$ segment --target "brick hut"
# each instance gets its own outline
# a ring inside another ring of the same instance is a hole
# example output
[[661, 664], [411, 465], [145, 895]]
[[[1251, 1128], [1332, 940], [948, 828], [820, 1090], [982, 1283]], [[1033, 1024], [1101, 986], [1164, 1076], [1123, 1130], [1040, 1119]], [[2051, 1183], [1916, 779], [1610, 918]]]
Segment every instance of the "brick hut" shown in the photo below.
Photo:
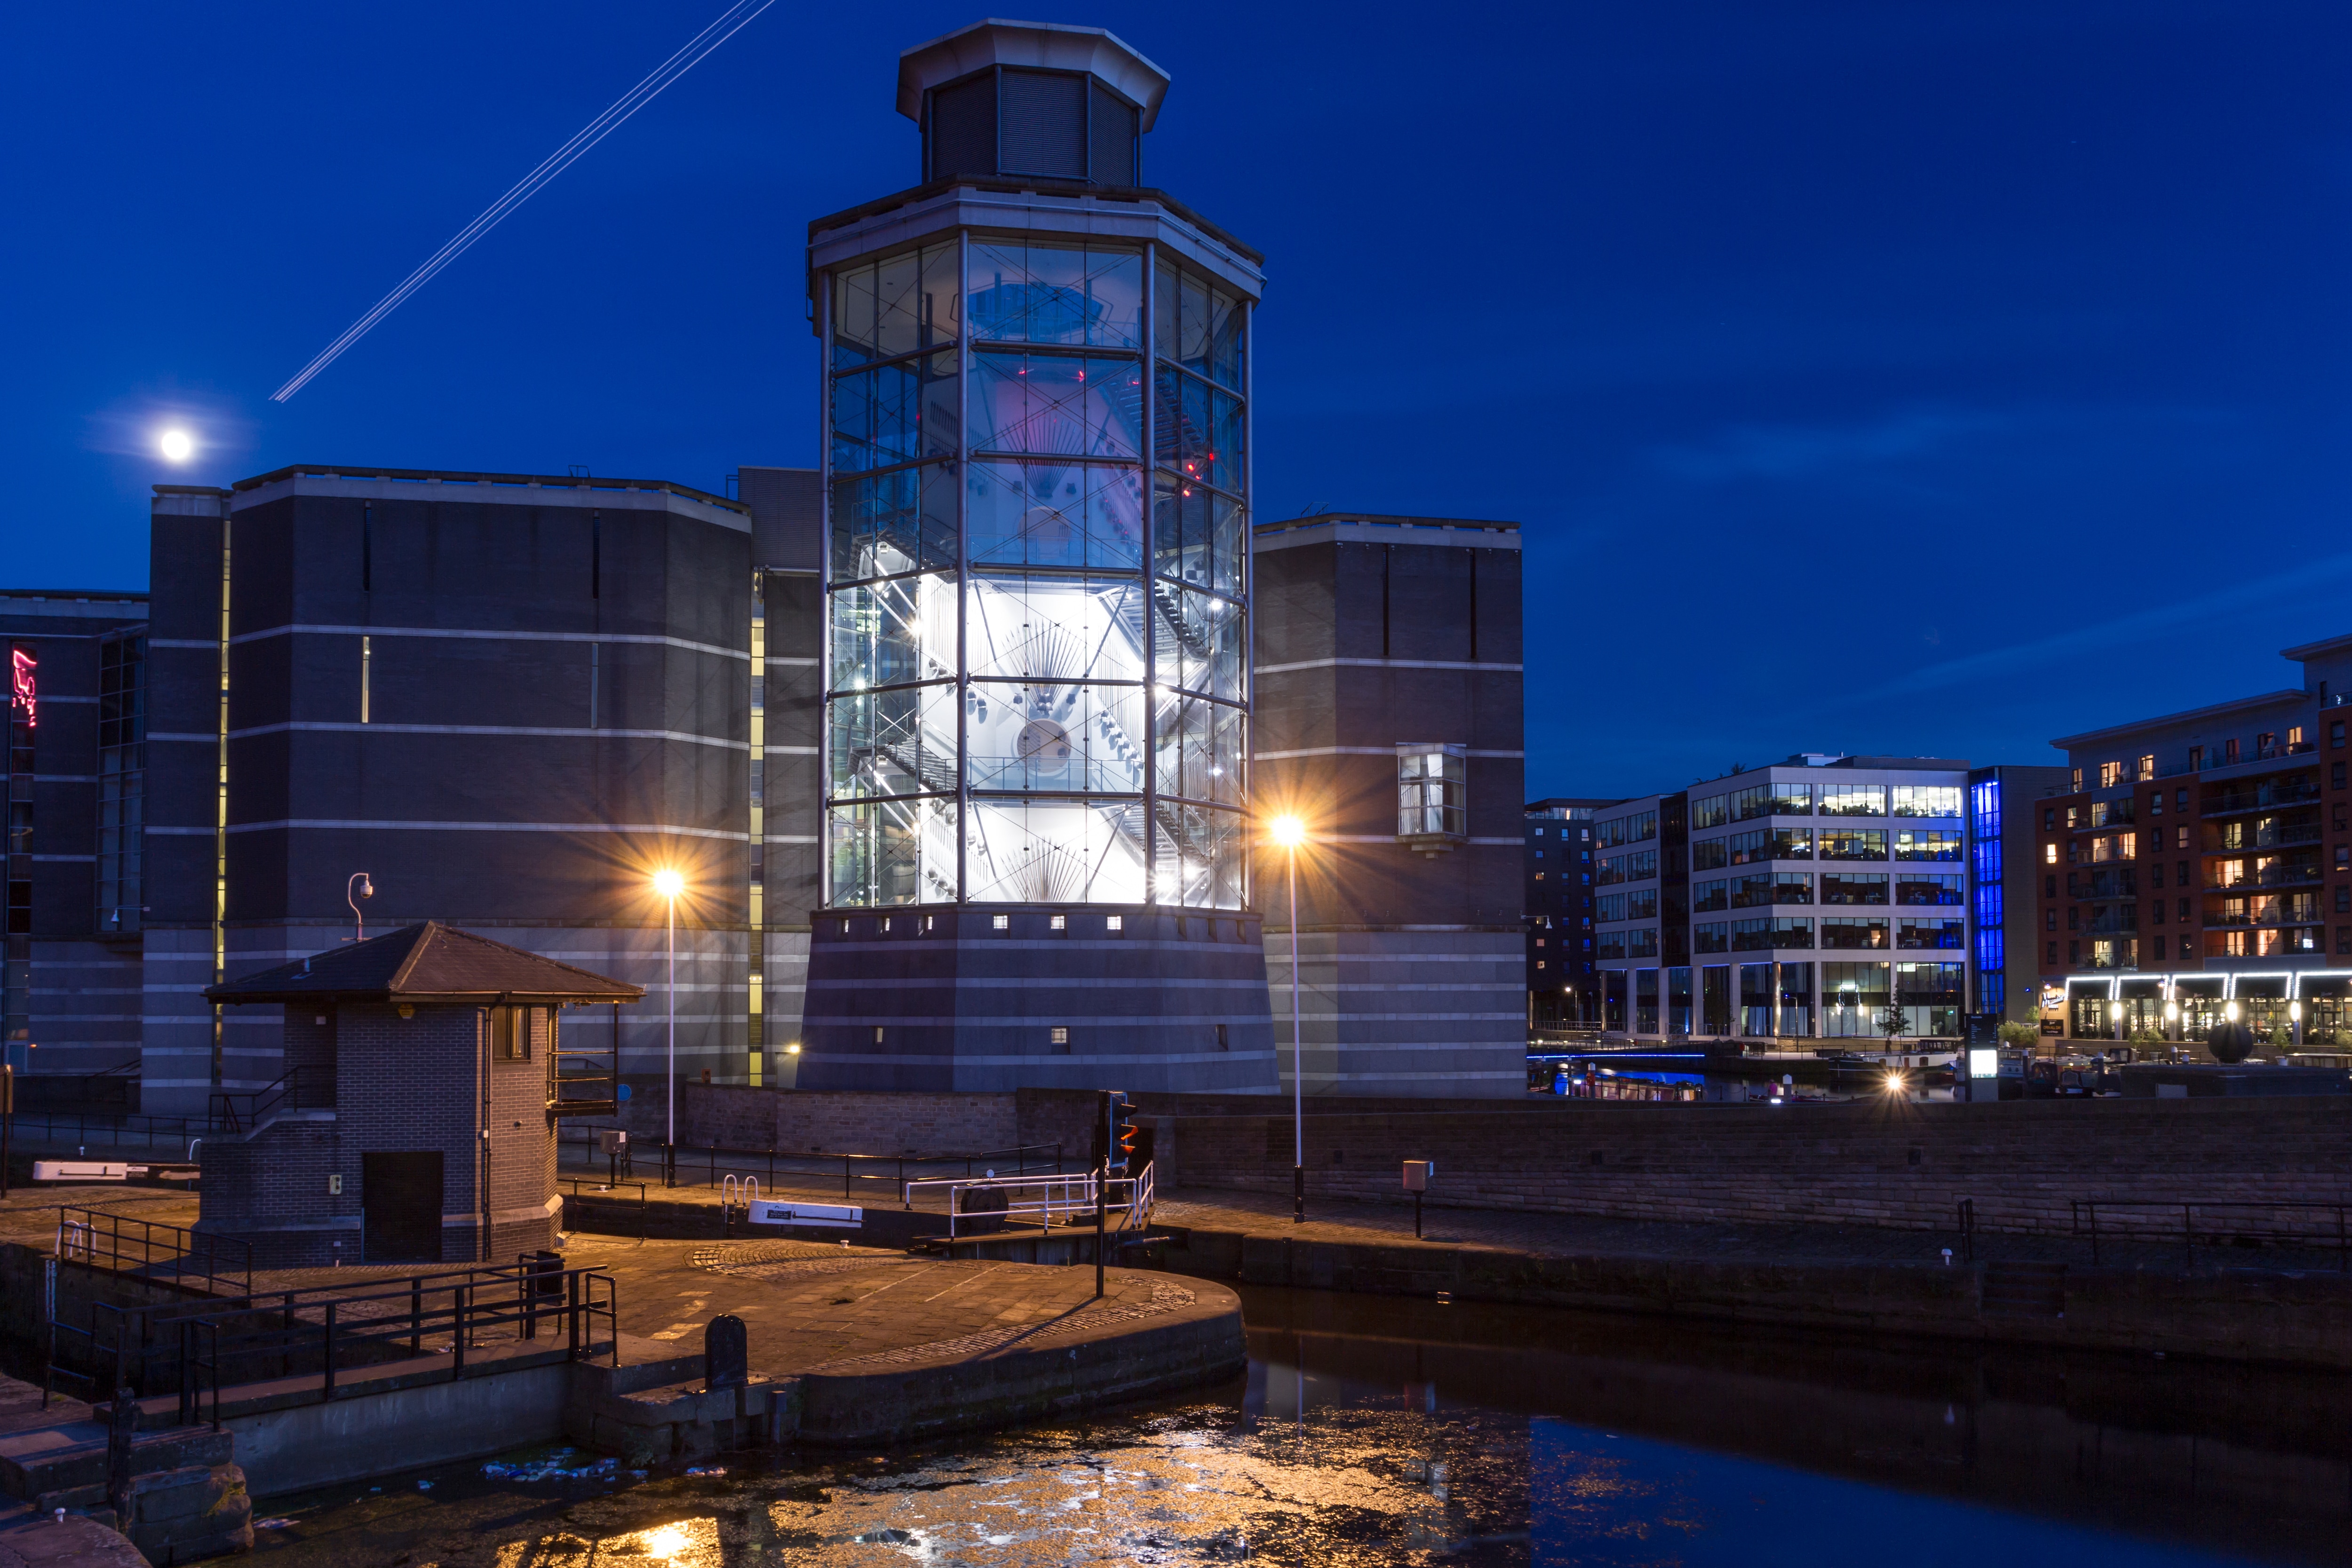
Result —
[[[346, 1263], [511, 1261], [518, 1253], [551, 1246], [562, 1213], [554, 1184], [560, 1118], [614, 1115], [618, 1005], [641, 998], [641, 988], [430, 921], [208, 989], [208, 999], [226, 1005], [279, 1005], [285, 1009], [285, 1076], [266, 1090], [222, 1097], [232, 1129], [203, 1140], [199, 1231], [251, 1241], [257, 1266], [289, 1267]], [[559, 1028], [563, 1008], [611, 1004], [612, 1022], [585, 1014]]]

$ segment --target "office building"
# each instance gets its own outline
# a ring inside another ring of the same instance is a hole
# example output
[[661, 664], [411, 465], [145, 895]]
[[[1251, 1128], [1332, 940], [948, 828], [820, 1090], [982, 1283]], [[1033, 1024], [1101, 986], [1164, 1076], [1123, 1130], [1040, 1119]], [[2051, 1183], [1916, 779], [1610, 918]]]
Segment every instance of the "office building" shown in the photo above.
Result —
[[1528, 804], [1525, 809], [1528, 1024], [1531, 1037], [1565, 1029], [1590, 1027], [1598, 1024], [1600, 1003], [1594, 950], [1592, 825], [1596, 811], [1617, 803], [1612, 799], [1552, 798]]
[[[1346, 513], [1261, 524], [1253, 531], [1258, 595], [1256, 800], [1264, 815], [1295, 814], [1308, 836], [1298, 855], [1299, 1003], [1306, 1094], [1516, 1095], [1524, 1091], [1527, 1005], [1521, 814], [1524, 765], [1520, 542], [1517, 524]], [[1260, 844], [1255, 874], [1280, 1042], [1290, 1041], [1288, 859], [1278, 847]], [[1293, 1063], [1281, 1052], [1286, 1087]]]
[[140, 996], [135, 979], [142, 894], [141, 814], [144, 729], [144, 595], [104, 592], [13, 590], [0, 593], [0, 637], [5, 637], [9, 671], [5, 930], [0, 940], [0, 1028], [8, 1063], [23, 1073], [48, 1076], [136, 1073], [140, 1048]]
[[1261, 280], [1259, 254], [1142, 179], [1142, 147], [1170, 82], [1160, 68], [1101, 29], [985, 21], [901, 56], [897, 107], [921, 128], [919, 184], [810, 225], [811, 283], [826, 375], [823, 891], [813, 938], [799, 1084], [830, 1088], [1272, 1088], [1273, 1067], [1260, 931], [1248, 884], [1251, 329]]
[[[816, 756], [805, 673], [817, 654], [809, 580], [816, 521], [784, 478], [769, 484], [763, 524], [747, 504], [661, 482], [299, 465], [217, 488], [158, 486], [150, 529], [152, 596], [47, 603], [10, 621], [18, 686], [11, 728], [31, 746], [23, 835], [31, 981], [9, 987], [19, 1058], [44, 1076], [136, 1071], [146, 1112], [205, 1115], [227, 1097], [261, 1093], [286, 1070], [282, 1020], [211, 1005], [205, 987], [351, 940], [362, 917], [378, 930], [430, 918], [495, 931], [515, 945], [655, 986], [664, 973], [663, 910], [652, 906], [651, 872], [679, 869], [679, 1061], [686, 1074], [759, 1082], [763, 1005], [797, 1036], [799, 971], [815, 844], [806, 826], [761, 841], [756, 790], [813, 798]], [[623, 1075], [657, 1095], [666, 1069], [664, 1021], [633, 1015], [621, 1045]], [[772, 603], [786, 612], [772, 646], [784, 710], [774, 755], [761, 750], [762, 626]], [[763, 887], [797, 907], [773, 921]], [[770, 959], [784, 984], [761, 991]]]
[[2300, 668], [2294, 682], [2268, 692], [2060, 738], [2070, 773], [2063, 794], [2037, 805], [2037, 947], [2045, 1026], [2093, 1039], [2158, 1035], [2199, 1040], [2231, 1003], [2261, 1037], [2301, 1017], [2305, 1038], [2352, 1039], [2352, 827], [2347, 827], [2347, 693], [2352, 691], [2352, 635], [2282, 649]]
[[1638, 1037], [1864, 1038], [1887, 1037], [1958, 1037], [1971, 999], [1966, 803], [1970, 771], [1963, 761], [1802, 752], [1783, 763], [1612, 805], [1594, 815], [1596, 962], [1601, 976], [1603, 1027]]

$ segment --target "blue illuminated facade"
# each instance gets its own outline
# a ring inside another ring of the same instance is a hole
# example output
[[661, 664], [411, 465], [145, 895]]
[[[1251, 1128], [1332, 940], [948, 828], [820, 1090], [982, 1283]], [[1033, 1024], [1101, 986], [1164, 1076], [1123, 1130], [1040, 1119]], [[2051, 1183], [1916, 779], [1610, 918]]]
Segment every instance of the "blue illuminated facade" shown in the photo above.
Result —
[[1970, 785], [1971, 876], [1978, 990], [1975, 1010], [1981, 1015], [2004, 1015], [2006, 995], [2001, 780], [1996, 775], [1979, 779]]

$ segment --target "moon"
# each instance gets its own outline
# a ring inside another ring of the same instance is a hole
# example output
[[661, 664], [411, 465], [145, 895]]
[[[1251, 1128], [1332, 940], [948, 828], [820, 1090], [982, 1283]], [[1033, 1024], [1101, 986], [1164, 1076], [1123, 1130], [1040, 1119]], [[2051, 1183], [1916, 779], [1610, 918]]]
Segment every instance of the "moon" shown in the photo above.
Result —
[[164, 431], [159, 438], [159, 447], [163, 456], [167, 459], [175, 463], [186, 461], [193, 452], [194, 445], [192, 437], [185, 431], [174, 428]]

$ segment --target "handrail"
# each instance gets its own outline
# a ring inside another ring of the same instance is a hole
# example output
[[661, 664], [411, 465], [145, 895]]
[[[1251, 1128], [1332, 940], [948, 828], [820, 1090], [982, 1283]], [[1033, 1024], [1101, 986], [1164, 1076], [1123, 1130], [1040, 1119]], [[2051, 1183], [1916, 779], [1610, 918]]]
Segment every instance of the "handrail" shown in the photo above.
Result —
[[[1099, 1202], [1106, 1214], [1118, 1210], [1122, 1215], [1118, 1230], [1139, 1229], [1147, 1225], [1153, 1202], [1153, 1166], [1148, 1163], [1134, 1175], [1111, 1177], [1098, 1184], [1098, 1173], [1091, 1172], [1053, 1176], [912, 1179], [902, 1184], [903, 1206], [912, 1209], [919, 1188], [945, 1190], [950, 1239], [955, 1238], [960, 1217], [1036, 1216], [1043, 1230], [1050, 1228], [1056, 1215], [1091, 1214]], [[978, 1210], [966, 1207], [962, 1195], [974, 1190], [1006, 1194], [1006, 1207]], [[1037, 1190], [1044, 1195], [1023, 1200], [1011, 1194], [1023, 1190]], [[1124, 1201], [1118, 1201], [1118, 1188], [1126, 1187]]]
[[[425, 1339], [447, 1333], [453, 1378], [465, 1375], [468, 1350], [477, 1347], [484, 1331], [513, 1323], [520, 1339], [536, 1339], [542, 1319], [562, 1318], [567, 1323], [570, 1355], [578, 1360], [595, 1353], [593, 1321], [603, 1318], [613, 1330], [609, 1349], [618, 1365], [617, 1281], [593, 1268], [550, 1269], [543, 1259], [527, 1258], [516, 1263], [427, 1273], [349, 1289], [314, 1287], [132, 1307], [92, 1302], [88, 1328], [53, 1318], [44, 1403], [60, 1376], [89, 1386], [94, 1396], [127, 1387], [142, 1395], [168, 1371], [181, 1394], [182, 1421], [193, 1420], [193, 1404], [209, 1373], [216, 1427], [223, 1368], [243, 1358], [282, 1366], [293, 1357], [318, 1354], [322, 1401], [336, 1398], [336, 1372], [351, 1367], [352, 1348], [404, 1341], [409, 1354], [424, 1353]], [[60, 1365], [56, 1348], [60, 1333], [86, 1347], [92, 1372]], [[111, 1363], [112, 1382], [101, 1384], [100, 1370]]]
[[583, 1193], [582, 1183], [595, 1180], [592, 1177], [558, 1177], [572, 1186], [573, 1199], [587, 1198], [602, 1193], [617, 1193], [620, 1188], [635, 1187], [639, 1195], [640, 1243], [646, 1242], [648, 1213], [647, 1184], [641, 1182], [602, 1180], [591, 1192]]
[[[2193, 1267], [2197, 1242], [2196, 1217], [2199, 1211], [2281, 1211], [2333, 1214], [2339, 1271], [2352, 1272], [2352, 1204], [2296, 1200], [2229, 1200], [2180, 1202], [2168, 1200], [2070, 1199], [2070, 1214], [2073, 1235], [2089, 1234], [2095, 1266], [2100, 1262], [2099, 1210], [2179, 1212], [2187, 1267]], [[2285, 1242], [2325, 1243], [2325, 1237], [2282, 1228], [2241, 1226], [2210, 1233]]]
[[[690, 1151], [704, 1155], [706, 1185], [719, 1186], [728, 1173], [747, 1174], [747, 1165], [761, 1170], [767, 1190], [778, 1186], [778, 1175], [832, 1175], [838, 1171], [845, 1197], [854, 1194], [856, 1181], [890, 1181], [895, 1186], [908, 1179], [908, 1173], [962, 1164], [966, 1177], [977, 1177], [983, 1166], [1011, 1163], [1015, 1176], [1030, 1176], [1029, 1164], [1051, 1163], [1052, 1173], [1062, 1173], [1063, 1144], [1031, 1143], [1001, 1150], [881, 1154], [791, 1151], [772, 1147], [763, 1150], [727, 1149], [714, 1142]], [[560, 1164], [566, 1146], [578, 1146], [593, 1152], [603, 1125], [580, 1126], [576, 1136], [560, 1125], [557, 1135]], [[688, 1146], [648, 1145], [664, 1152], [665, 1185], [679, 1184], [679, 1157], [690, 1154]]]
[[110, 1274], [166, 1278], [178, 1284], [198, 1280], [208, 1292], [215, 1287], [238, 1287], [249, 1294], [252, 1287], [252, 1248], [251, 1242], [99, 1210], [60, 1205], [57, 1245], [59, 1261], [79, 1263]]

